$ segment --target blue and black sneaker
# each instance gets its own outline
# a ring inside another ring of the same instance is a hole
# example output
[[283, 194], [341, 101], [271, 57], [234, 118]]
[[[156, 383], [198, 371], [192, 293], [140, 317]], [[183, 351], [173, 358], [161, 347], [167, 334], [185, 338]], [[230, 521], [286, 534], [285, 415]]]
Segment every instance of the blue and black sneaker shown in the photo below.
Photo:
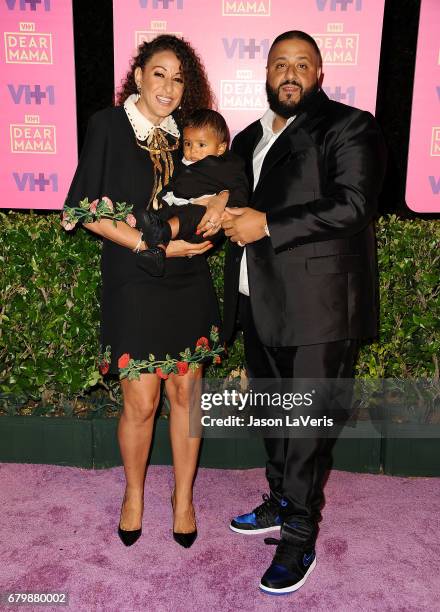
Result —
[[304, 584], [316, 565], [316, 553], [312, 541], [301, 541], [298, 537], [298, 532], [284, 522], [281, 531], [281, 539], [277, 540], [273, 538], [266, 538], [264, 543], [271, 544], [277, 544], [277, 549], [272, 563], [263, 576], [260, 583], [260, 589], [266, 593], [273, 595], [279, 595], [291, 593], [299, 589]]
[[279, 505], [266, 494], [263, 494], [263, 503], [257, 507], [250, 513], [237, 516], [230, 522], [230, 529], [235, 532], [245, 534], [261, 534], [280, 529], [282, 521], [279, 515]]

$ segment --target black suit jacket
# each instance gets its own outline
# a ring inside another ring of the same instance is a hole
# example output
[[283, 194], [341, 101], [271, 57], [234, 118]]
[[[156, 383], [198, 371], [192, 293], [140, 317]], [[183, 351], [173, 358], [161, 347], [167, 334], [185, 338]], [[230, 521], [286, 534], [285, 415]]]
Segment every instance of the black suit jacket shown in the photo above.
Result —
[[[375, 238], [373, 221], [384, 175], [386, 154], [382, 136], [374, 117], [368, 113], [331, 100], [320, 90], [311, 99], [306, 110], [285, 129], [272, 146], [265, 157], [258, 182], [249, 205], [266, 213], [270, 235], [247, 246], [247, 262], [252, 312], [260, 339], [266, 346], [295, 346], [372, 337], [377, 333], [378, 305]], [[230, 340], [234, 332], [236, 321], [239, 273], [242, 248], [230, 242], [226, 257], [224, 326], [225, 338]], [[253, 186], [252, 158], [254, 149], [262, 136], [262, 124], [257, 120], [236, 136], [231, 149], [244, 159], [249, 182]]]
[[188, 199], [201, 197], [206, 194], [217, 193], [226, 189], [230, 191], [228, 202], [232, 205], [246, 205], [248, 201], [249, 189], [242, 159], [228, 150], [227, 152], [220, 156], [210, 155], [190, 165], [186, 165], [181, 162], [177, 165], [173, 175], [166, 187], [158, 194], [158, 198], [164, 197], [166, 193], [173, 192], [175, 196]]

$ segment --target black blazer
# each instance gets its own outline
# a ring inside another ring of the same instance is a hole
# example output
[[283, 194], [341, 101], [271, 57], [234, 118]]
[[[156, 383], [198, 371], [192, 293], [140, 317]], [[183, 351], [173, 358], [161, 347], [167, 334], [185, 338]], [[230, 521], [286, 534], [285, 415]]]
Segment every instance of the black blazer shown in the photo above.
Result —
[[[259, 181], [248, 205], [267, 214], [270, 236], [246, 246], [251, 306], [259, 338], [266, 346], [293, 346], [372, 337], [377, 333], [378, 305], [375, 237], [373, 222], [384, 175], [386, 155], [382, 135], [374, 118], [371, 114], [328, 99], [324, 92], [320, 91], [310, 100], [306, 110], [285, 129], [269, 150], [264, 160]], [[239, 272], [242, 248], [230, 242], [226, 256], [225, 280], [224, 334], [229, 341], [233, 335], [236, 324]], [[231, 149], [244, 159], [249, 182], [253, 186], [252, 158], [254, 149], [262, 136], [262, 124], [257, 120], [236, 136]]]
[[174, 174], [164, 189], [159, 193], [158, 198], [164, 197], [166, 193], [173, 192], [175, 196], [188, 199], [201, 197], [206, 194], [217, 193], [226, 189], [230, 191], [228, 202], [232, 205], [238, 205], [247, 206], [249, 191], [243, 160], [238, 156], [229, 151], [220, 156], [210, 155], [190, 165], [186, 165], [180, 162], [176, 165]]

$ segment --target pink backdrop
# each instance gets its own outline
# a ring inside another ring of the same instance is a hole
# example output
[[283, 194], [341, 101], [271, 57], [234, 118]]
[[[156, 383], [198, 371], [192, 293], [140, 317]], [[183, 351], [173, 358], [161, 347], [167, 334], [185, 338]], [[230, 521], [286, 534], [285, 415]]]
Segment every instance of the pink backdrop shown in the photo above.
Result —
[[72, 10], [70, 0], [3, 0], [0, 6], [0, 27], [1, 31], [0, 72], [1, 108], [0, 121], [0, 176], [1, 186], [0, 207], [7, 208], [61, 209], [77, 162], [75, 79], [73, 45]]
[[224, 114], [233, 134], [261, 115], [267, 106], [264, 86], [267, 52], [274, 37], [287, 29], [301, 29], [313, 35], [321, 48], [324, 62], [324, 89], [334, 99], [374, 112], [375, 108], [384, 0], [209, 0], [114, 0], [115, 80], [117, 88], [128, 68], [129, 60], [139, 42], [164, 32], [181, 34], [193, 44], [203, 59], [212, 85], [217, 97], [219, 110]]
[[412, 111], [406, 194], [406, 201], [410, 209], [419, 212], [440, 212], [440, 27], [440, 0], [422, 0], [419, 29]]

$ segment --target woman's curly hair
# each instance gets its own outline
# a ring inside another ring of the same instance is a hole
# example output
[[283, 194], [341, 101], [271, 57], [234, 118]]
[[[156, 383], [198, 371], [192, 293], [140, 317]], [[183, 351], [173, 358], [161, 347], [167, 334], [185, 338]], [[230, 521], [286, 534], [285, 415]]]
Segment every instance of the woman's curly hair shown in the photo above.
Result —
[[197, 108], [212, 108], [214, 101], [214, 96], [208, 81], [205, 69], [199, 56], [188, 42], [173, 35], [164, 34], [157, 37], [150, 42], [145, 42], [138, 47], [138, 54], [134, 58], [125, 79], [122, 84], [118, 94], [116, 104], [121, 105], [132, 94], [137, 92], [134, 74], [137, 67], [143, 69], [145, 65], [155, 53], [168, 50], [174, 53], [180, 62], [184, 80], [184, 91], [181, 103], [181, 108], [174, 111], [174, 116], [180, 125]]

